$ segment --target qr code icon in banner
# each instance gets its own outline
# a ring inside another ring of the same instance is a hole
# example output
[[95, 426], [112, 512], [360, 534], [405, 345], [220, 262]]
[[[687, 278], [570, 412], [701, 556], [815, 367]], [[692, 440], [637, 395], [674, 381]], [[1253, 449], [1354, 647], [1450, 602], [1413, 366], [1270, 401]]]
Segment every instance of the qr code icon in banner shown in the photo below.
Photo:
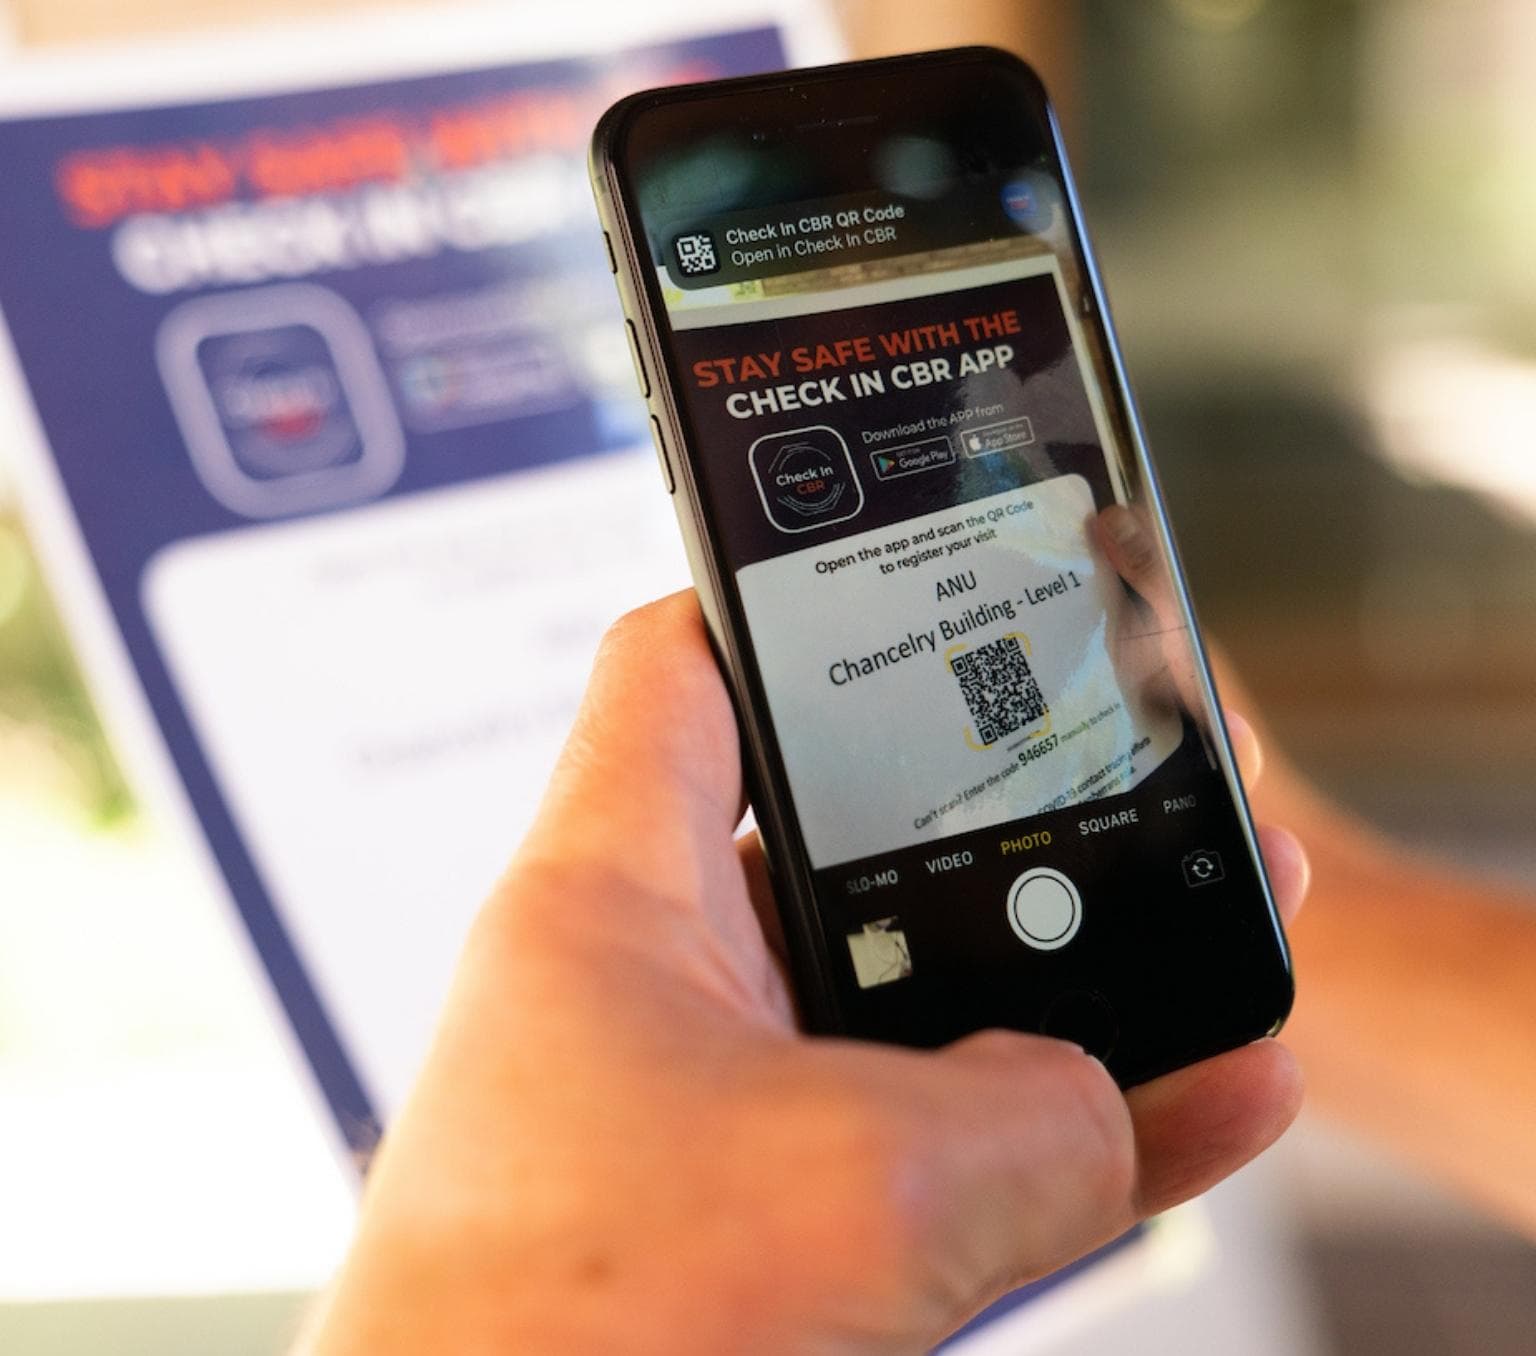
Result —
[[710, 274], [718, 271], [719, 263], [713, 238], [705, 231], [677, 236], [674, 241], [674, 249], [680, 271], [684, 276], [692, 277]]
[[1046, 717], [1050, 711], [1029, 665], [1020, 637], [1009, 635], [952, 657], [950, 664], [975, 725], [976, 738], [982, 745], [989, 745]]

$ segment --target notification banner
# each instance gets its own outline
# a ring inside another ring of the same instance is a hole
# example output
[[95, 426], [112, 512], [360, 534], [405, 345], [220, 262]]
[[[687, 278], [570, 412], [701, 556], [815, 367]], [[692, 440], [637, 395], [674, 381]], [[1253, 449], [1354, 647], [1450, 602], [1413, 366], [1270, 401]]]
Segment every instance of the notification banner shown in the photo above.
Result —
[[525, 825], [576, 704], [600, 629], [623, 609], [687, 581], [674, 522], [655, 472], [585, 168], [586, 137], [602, 108], [629, 89], [780, 68], [786, 59], [780, 29], [763, 26], [583, 56], [195, 103], [104, 108], [99, 88], [81, 92], [97, 111], [0, 116], [0, 309], [11, 345], [0, 344], [0, 373], [41, 440], [22, 450], [20, 482], [82, 652], [132, 768], [206, 842], [348, 1140], [365, 1149], [412, 1080], [468, 921]]

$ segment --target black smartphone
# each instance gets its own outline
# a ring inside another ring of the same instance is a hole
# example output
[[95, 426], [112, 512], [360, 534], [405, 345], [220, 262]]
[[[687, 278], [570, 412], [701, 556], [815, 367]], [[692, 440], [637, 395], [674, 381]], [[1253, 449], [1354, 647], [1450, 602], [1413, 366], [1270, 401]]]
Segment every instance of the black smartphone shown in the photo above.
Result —
[[1293, 999], [1288, 956], [1048, 99], [1031, 69], [1000, 50], [970, 48], [638, 93], [608, 110], [593, 136], [592, 176], [667, 489], [672, 492], [708, 626], [741, 721], [751, 797], [770, 863], [803, 1019], [814, 1030], [931, 1047], [988, 1026], [1042, 1032], [1081, 1042], [1126, 1086], [1274, 1031]]

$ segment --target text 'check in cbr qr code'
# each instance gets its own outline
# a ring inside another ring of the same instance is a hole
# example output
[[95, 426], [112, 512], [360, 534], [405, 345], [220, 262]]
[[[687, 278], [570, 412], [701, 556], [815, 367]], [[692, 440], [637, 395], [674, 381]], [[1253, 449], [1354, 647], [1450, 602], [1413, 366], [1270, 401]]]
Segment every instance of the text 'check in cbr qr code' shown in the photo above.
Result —
[[976, 739], [980, 744], [989, 745], [1045, 717], [1049, 710], [1029, 664], [1019, 636], [1009, 635], [952, 657], [950, 664], [975, 725]]

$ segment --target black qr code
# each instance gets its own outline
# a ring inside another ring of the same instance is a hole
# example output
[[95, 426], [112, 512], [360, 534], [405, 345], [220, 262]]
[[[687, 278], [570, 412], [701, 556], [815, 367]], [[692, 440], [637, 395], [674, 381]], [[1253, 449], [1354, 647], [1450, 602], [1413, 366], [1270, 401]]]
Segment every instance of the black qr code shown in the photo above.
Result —
[[1018, 637], [1010, 635], [955, 656], [951, 659], [951, 667], [975, 725], [976, 738], [982, 744], [989, 745], [1044, 718], [1049, 710]]
[[680, 271], [686, 276], [697, 276], [715, 272], [719, 266], [713, 238], [708, 233], [700, 232], [678, 236], [674, 243]]

